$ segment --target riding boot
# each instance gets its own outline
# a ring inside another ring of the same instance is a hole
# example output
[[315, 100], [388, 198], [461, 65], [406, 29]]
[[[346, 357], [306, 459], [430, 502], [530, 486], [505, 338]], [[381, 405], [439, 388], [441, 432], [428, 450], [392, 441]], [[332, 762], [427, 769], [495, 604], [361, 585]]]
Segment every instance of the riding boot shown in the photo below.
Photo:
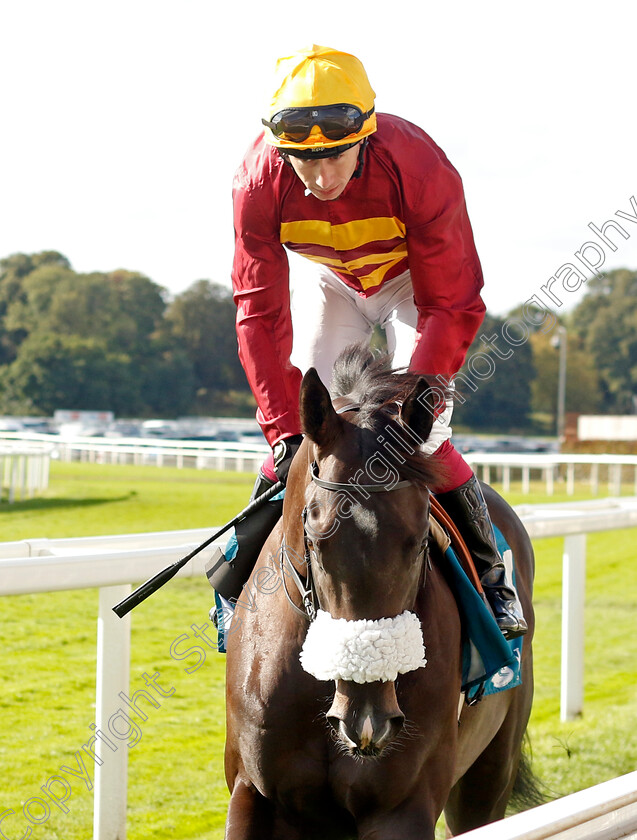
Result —
[[497, 549], [495, 536], [488, 510], [478, 479], [474, 474], [467, 482], [454, 490], [436, 495], [437, 500], [456, 523], [474, 560], [482, 586], [497, 623], [505, 638], [512, 639], [525, 634], [528, 629], [518, 596], [511, 582], [506, 579], [506, 571], [504, 562]]
[[[238, 598], [254, 567], [264, 543], [281, 515], [283, 500], [271, 500], [235, 525], [235, 540], [231, 539], [226, 547], [225, 555], [219, 548], [207, 566], [207, 577], [212, 587], [228, 601], [235, 602]], [[259, 471], [250, 499], [251, 502], [275, 484]]]

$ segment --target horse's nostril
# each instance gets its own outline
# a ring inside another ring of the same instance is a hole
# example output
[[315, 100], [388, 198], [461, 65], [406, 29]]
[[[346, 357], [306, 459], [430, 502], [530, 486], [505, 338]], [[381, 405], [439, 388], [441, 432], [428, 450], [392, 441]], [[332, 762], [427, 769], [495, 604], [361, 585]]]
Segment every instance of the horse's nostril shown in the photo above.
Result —
[[334, 716], [327, 715], [326, 718], [330, 726], [334, 731], [338, 732], [340, 723], [340, 719], [338, 717]]
[[402, 714], [391, 717], [389, 720], [389, 724], [391, 728], [391, 738], [395, 737], [401, 731], [404, 726], [405, 720], [405, 716]]
[[382, 748], [389, 744], [400, 732], [403, 728], [405, 719], [403, 714], [387, 717], [384, 724], [378, 726], [374, 734], [373, 742], [377, 747]]
[[405, 717], [402, 713], [394, 716], [390, 718], [390, 722], [392, 726], [397, 733], [399, 731], [404, 727]]

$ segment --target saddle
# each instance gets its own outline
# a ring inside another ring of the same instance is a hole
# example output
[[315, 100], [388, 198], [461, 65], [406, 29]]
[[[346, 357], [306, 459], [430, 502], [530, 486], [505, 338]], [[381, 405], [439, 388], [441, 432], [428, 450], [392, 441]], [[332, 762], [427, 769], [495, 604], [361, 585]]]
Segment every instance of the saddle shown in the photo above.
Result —
[[436, 544], [444, 557], [448, 548], [452, 547], [462, 568], [480, 596], [484, 599], [484, 592], [471, 554], [462, 535], [449, 515], [432, 494], [430, 500], [431, 507], [430, 514], [430, 535], [432, 542]]

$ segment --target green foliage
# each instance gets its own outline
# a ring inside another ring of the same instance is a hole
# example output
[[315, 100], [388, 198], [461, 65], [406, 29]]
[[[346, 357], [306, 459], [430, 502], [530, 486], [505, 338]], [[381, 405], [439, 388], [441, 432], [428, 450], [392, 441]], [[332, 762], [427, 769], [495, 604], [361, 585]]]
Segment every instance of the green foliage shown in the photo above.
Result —
[[[209, 283], [211, 303], [205, 311], [199, 297], [178, 328], [173, 330], [174, 320], [166, 317], [165, 291], [141, 274], [120, 270], [109, 273], [76, 274], [66, 259], [53, 251], [38, 255], [15, 255], [0, 262], [0, 369], [3, 373], [0, 391], [0, 413], [51, 415], [58, 408], [110, 410], [121, 416], [175, 416], [193, 411], [197, 390], [202, 384], [198, 379], [198, 366], [229, 371], [222, 383], [224, 387], [241, 379], [235, 345], [232, 364], [228, 334], [234, 333], [229, 292], [224, 297]], [[219, 321], [225, 344], [201, 345], [194, 356], [187, 341], [189, 322], [200, 310], [208, 317], [206, 333], [214, 334]], [[227, 311], [218, 311], [220, 303], [225, 303]], [[172, 306], [179, 308], [179, 298]]]
[[[600, 413], [605, 406], [598, 372], [591, 354], [583, 348], [581, 340], [577, 334], [569, 332], [567, 342], [565, 407], [567, 412], [591, 414]], [[536, 371], [536, 375], [532, 383], [532, 411], [551, 414], [553, 418], [552, 428], [555, 428], [557, 412], [559, 349], [554, 346], [553, 336], [537, 332], [530, 339]]]
[[46, 415], [52, 415], [56, 408], [69, 405], [79, 409], [113, 409], [120, 412], [135, 394], [130, 386], [129, 371], [129, 360], [126, 356], [109, 353], [101, 341], [91, 338], [37, 331], [29, 335], [21, 345], [17, 358], [8, 368], [5, 383], [5, 400], [12, 405], [14, 412], [27, 414], [33, 409]]
[[458, 404], [454, 411], [454, 422], [477, 430], [510, 431], [520, 430], [528, 426], [531, 406], [531, 386], [535, 373], [531, 349], [527, 342], [512, 349], [502, 336], [505, 320], [487, 315], [467, 354], [467, 361], [459, 373], [457, 379]]
[[573, 326], [599, 373], [604, 391], [606, 409], [610, 412], [624, 413], [634, 411], [634, 398], [637, 394], [637, 272], [621, 269], [598, 275], [589, 282], [587, 295], [574, 312], [572, 319]]
[[19, 324], [13, 328], [7, 318], [10, 309], [19, 307], [24, 305], [27, 299], [26, 279], [33, 272], [44, 266], [50, 266], [56, 268], [61, 272], [70, 271], [70, 266], [67, 259], [57, 252], [43, 252], [35, 255], [15, 254], [0, 261], [0, 365], [13, 360], [16, 355], [17, 347], [27, 334], [23, 325]]
[[206, 405], [208, 393], [222, 392], [230, 389], [249, 390], [238, 356], [235, 323], [236, 310], [230, 290], [205, 280], [199, 280], [174, 300], [167, 309], [165, 319], [165, 328], [187, 354], [192, 366], [199, 403]]
[[[15, 254], [0, 261], [0, 414], [49, 414], [58, 409], [110, 409], [120, 416], [177, 416], [186, 414], [253, 415], [254, 405], [237, 353], [234, 304], [229, 288], [201, 279], [169, 302], [166, 291], [140, 273], [127, 271], [75, 273], [67, 258], [54, 250], [35, 254]], [[532, 418], [542, 417], [555, 428], [559, 352], [552, 345], [556, 315], [527, 303], [500, 319], [487, 314], [457, 379], [456, 425], [480, 431], [523, 432], [533, 427]], [[622, 269], [602, 274], [590, 281], [586, 297], [563, 322], [568, 330], [566, 411], [585, 413], [633, 411], [637, 391], [637, 273]], [[377, 326], [371, 338], [372, 347], [385, 347], [385, 333]]]

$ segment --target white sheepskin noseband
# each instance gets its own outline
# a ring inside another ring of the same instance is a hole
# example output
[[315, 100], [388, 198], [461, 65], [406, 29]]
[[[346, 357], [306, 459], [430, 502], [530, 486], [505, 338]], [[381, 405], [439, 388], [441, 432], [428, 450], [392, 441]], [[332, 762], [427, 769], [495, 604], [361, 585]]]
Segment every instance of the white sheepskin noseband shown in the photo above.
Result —
[[334, 619], [329, 613], [319, 610], [316, 619], [311, 623], [300, 656], [301, 663], [304, 670], [320, 680], [345, 680], [360, 683], [379, 681], [394, 681], [399, 673], [404, 673], [426, 666], [425, 649], [420, 621], [414, 613], [407, 611], [396, 617], [376, 620], [358, 620]]

